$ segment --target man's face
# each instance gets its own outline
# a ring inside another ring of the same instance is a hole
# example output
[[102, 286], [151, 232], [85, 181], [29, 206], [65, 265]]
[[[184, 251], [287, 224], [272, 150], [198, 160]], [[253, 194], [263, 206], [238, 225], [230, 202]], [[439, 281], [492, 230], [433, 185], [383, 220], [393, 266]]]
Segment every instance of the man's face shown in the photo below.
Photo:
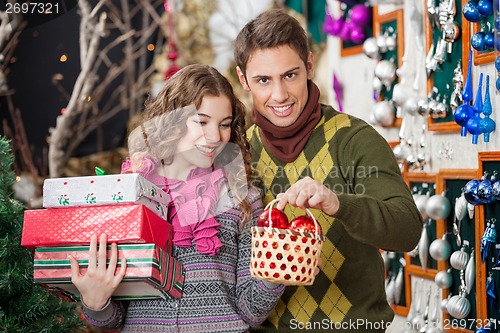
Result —
[[240, 82], [245, 90], [252, 94], [254, 108], [262, 115], [275, 125], [281, 127], [289, 126], [297, 120], [301, 113], [308, 99], [307, 79], [312, 79], [314, 73], [313, 66], [313, 57], [311, 52], [308, 56], [307, 68], [297, 52], [288, 46], [273, 47], [275, 48], [260, 49], [251, 54], [246, 67], [246, 79], [238, 66], [237, 70]]

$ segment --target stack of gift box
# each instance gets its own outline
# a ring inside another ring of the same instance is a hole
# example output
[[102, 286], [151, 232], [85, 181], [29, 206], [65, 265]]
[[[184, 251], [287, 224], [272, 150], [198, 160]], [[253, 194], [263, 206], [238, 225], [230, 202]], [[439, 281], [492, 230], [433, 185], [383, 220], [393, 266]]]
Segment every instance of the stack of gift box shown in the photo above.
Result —
[[169, 195], [137, 174], [109, 175], [45, 179], [43, 187], [43, 209], [25, 210], [21, 245], [34, 251], [34, 281], [41, 284], [61, 297], [75, 301], [80, 299], [79, 292], [71, 282], [71, 268], [68, 256], [72, 255], [78, 260], [81, 274], [85, 273], [88, 263], [90, 236], [106, 233], [108, 241], [108, 261], [111, 249], [110, 244], [116, 242], [118, 246], [118, 270], [122, 260], [126, 260], [127, 267], [125, 276], [113, 295], [112, 299], [149, 299], [153, 298], [176, 299], [181, 297], [184, 281], [184, 273], [181, 263], [172, 257], [172, 245], [173, 231], [172, 226], [167, 220]]

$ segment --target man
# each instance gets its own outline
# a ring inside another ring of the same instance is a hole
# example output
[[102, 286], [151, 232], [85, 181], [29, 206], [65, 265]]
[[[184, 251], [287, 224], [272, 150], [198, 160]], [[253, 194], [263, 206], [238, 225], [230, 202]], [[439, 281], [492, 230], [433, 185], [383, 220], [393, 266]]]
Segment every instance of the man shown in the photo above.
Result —
[[422, 229], [422, 221], [411, 194], [403, 179], [391, 149], [385, 140], [367, 123], [355, 117], [335, 111], [331, 106], [319, 104], [319, 88], [311, 81], [314, 73], [313, 56], [308, 47], [307, 34], [295, 19], [278, 8], [263, 13], [247, 24], [240, 32], [235, 41], [235, 57], [239, 80], [245, 90], [251, 93], [253, 100], [252, 118], [255, 123], [247, 132], [252, 151], [256, 172], [261, 180], [265, 204], [276, 197], [280, 199], [278, 206], [291, 218], [304, 214], [303, 208], [312, 208], [326, 239], [322, 249], [322, 263], [314, 284], [308, 287], [287, 287], [277, 306], [266, 322], [256, 331], [267, 332], [327, 331], [336, 330], [347, 332], [384, 332], [394, 315], [386, 300], [384, 285], [384, 269], [379, 249], [394, 251], [410, 251], [417, 245]]

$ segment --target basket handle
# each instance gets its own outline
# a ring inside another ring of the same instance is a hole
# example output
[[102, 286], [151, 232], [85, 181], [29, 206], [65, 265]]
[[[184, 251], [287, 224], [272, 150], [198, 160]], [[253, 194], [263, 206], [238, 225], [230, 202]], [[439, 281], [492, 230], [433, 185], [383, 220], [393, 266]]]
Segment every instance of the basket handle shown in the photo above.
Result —
[[[280, 200], [278, 199], [274, 199], [268, 203], [265, 207], [265, 208], [263, 209], [268, 210], [268, 218], [270, 222], [271, 220], [271, 212], [274, 204], [275, 204]], [[315, 227], [315, 234], [318, 235], [318, 230], [319, 230], [317, 221], [316, 220], [314, 216], [308, 208], [305, 208], [307, 214], [313, 219]]]

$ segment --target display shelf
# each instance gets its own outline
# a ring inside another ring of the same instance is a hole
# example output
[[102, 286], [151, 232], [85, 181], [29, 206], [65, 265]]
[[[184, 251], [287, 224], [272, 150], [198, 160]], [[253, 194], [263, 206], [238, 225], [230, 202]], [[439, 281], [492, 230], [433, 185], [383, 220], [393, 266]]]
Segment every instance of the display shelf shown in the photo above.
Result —
[[[463, 74], [467, 73], [468, 52], [470, 48], [469, 39], [470, 41], [470, 30], [468, 22], [461, 14], [463, 0], [455, 0], [456, 9], [457, 13], [454, 18], [454, 22], [461, 30], [459, 35], [452, 44], [452, 52], [446, 54], [446, 60], [439, 66], [439, 70], [434, 71], [427, 79], [427, 95], [431, 92], [435, 86], [438, 89], [441, 99], [446, 95], [448, 97], [447, 104], [449, 104], [449, 99], [453, 90], [453, 82], [454, 70], [460, 61]], [[446, 117], [435, 119], [428, 116], [428, 130], [436, 132], [460, 132], [460, 126], [454, 121], [453, 112], [449, 111]], [[442, 31], [437, 29], [433, 29], [429, 21], [427, 10], [424, 10], [424, 20], [426, 43], [426, 54], [428, 54], [432, 44], [436, 44], [437, 40], [442, 37]], [[436, 8], [438, 3], [435, 1]]]
[[[478, 313], [478, 317], [484, 321], [489, 320], [496, 323], [498, 330], [500, 323], [500, 302], [497, 301], [500, 296], [500, 270], [492, 270], [493, 263], [497, 258], [498, 253], [494, 248], [490, 250], [489, 256], [483, 264], [479, 254], [476, 259], [476, 291], [478, 296], [478, 300], [480, 304]], [[476, 236], [476, 243], [479, 244], [483, 235], [486, 225], [486, 220], [496, 218], [496, 224], [497, 230], [500, 226], [500, 201], [494, 201], [493, 203], [478, 206], [477, 210], [478, 214], [477, 224], [478, 232]], [[478, 153], [478, 174], [483, 175], [485, 171], [490, 175], [495, 171], [500, 174], [500, 151], [482, 152]], [[488, 308], [488, 304], [486, 294], [486, 284], [488, 276], [492, 272], [493, 281], [497, 300], [493, 303], [491, 308]], [[496, 244], [499, 242], [498, 231], [497, 232]]]
[[[379, 16], [378, 10], [374, 10], [373, 16], [374, 18], [373, 28], [375, 37], [382, 35], [386, 33], [396, 34], [396, 48], [393, 50], [389, 50], [383, 54], [382, 60], [388, 60], [395, 59], [395, 64], [398, 69], [402, 66], [402, 57], [404, 50], [404, 14], [402, 8]], [[379, 101], [392, 99], [393, 90], [395, 85], [399, 82], [399, 78], [392, 83], [390, 89], [383, 88], [381, 93], [378, 99]], [[400, 127], [403, 119], [395, 117], [395, 121], [390, 127]]]
[[[451, 209], [450, 213], [446, 219], [438, 221], [438, 225], [437, 232], [439, 237], [446, 233], [446, 238], [450, 244], [452, 253], [459, 250], [462, 247], [457, 244], [457, 238], [453, 233], [453, 225], [455, 217], [455, 210], [456, 198], [460, 197], [463, 189], [467, 182], [473, 179], [477, 179], [477, 169], [441, 169], [437, 175], [437, 184], [436, 189], [438, 193], [445, 192], [445, 196], [450, 200], [451, 205]], [[443, 319], [445, 324], [450, 324], [445, 327], [447, 332], [469, 332], [470, 323], [475, 321], [478, 316], [476, 294], [476, 290], [474, 289], [467, 298], [471, 304], [471, 310], [468, 316], [461, 321], [452, 317], [447, 313], [443, 313]], [[466, 212], [466, 216], [460, 221], [460, 230], [459, 234], [462, 244], [465, 239], [470, 244], [470, 248], [476, 248], [476, 225], [474, 217], [470, 218]], [[453, 279], [453, 285], [448, 289], [443, 289], [443, 298], [447, 298], [449, 294], [457, 295], [459, 291], [460, 279], [460, 271], [451, 268], [449, 264], [449, 260], [438, 262], [439, 271], [450, 269]], [[476, 216], [477, 208], [473, 214]]]
[[[432, 195], [436, 194], [436, 174], [420, 173], [408, 173], [406, 179], [407, 184], [413, 194], [420, 194], [432, 196]], [[412, 256], [405, 252], [405, 257], [407, 264], [407, 269], [409, 273], [415, 275], [428, 279], [433, 279], [438, 270], [437, 262], [428, 255], [427, 262], [427, 267], [425, 271], [423, 269], [420, 258], [418, 256]], [[436, 221], [430, 220], [426, 226], [429, 240], [429, 245], [436, 237]]]

